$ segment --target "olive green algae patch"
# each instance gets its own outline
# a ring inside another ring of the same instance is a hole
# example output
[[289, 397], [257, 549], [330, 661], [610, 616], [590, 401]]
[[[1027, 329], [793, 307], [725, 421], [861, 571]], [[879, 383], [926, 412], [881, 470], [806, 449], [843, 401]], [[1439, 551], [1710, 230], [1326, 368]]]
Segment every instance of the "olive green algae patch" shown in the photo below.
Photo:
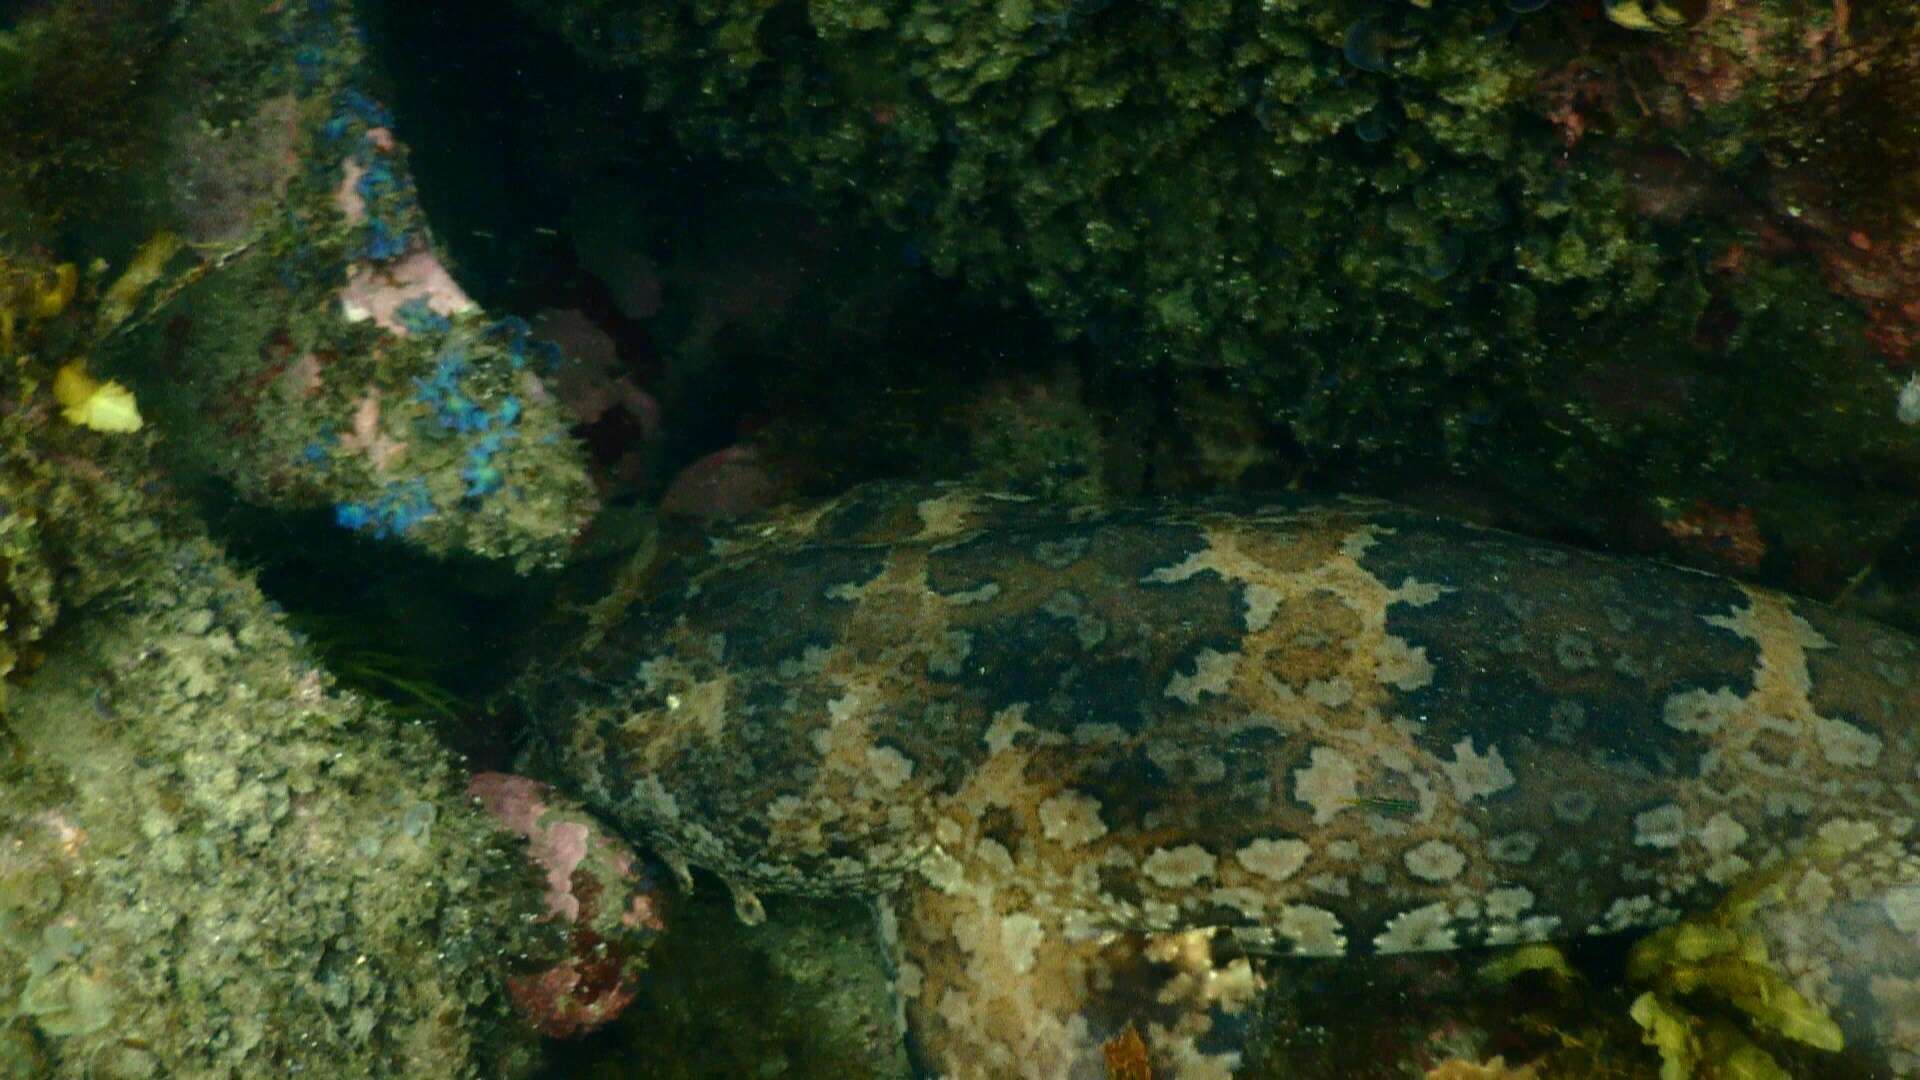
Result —
[[1896, 250], [1904, 231], [1872, 225], [1911, 192], [1905, 181], [1819, 184], [1799, 174], [1875, 146], [1905, 163], [1919, 141], [1840, 102], [1911, 99], [1914, 81], [1893, 63], [1920, 34], [1911, 11], [1852, 5], [1853, 68], [1798, 56], [1846, 20], [1826, 0], [1756, 0], [1662, 35], [1614, 26], [1597, 5], [1457, 3], [1040, 0], [936, 6], [897, 0], [677, 3], [663, 0], [519, 3], [585, 55], [630, 77], [691, 150], [763, 163], [834, 221], [882, 222], [909, 235], [930, 266], [1010, 305], [1034, 305], [1113, 382], [1202, 375], [1274, 432], [1270, 444], [1343, 483], [1454, 470], [1593, 537], [1660, 532], [1699, 498], [1754, 512], [1783, 573], [1827, 595], [1903, 521], [1899, 478], [1920, 465], [1920, 440], [1898, 422], [1880, 312], [1834, 260]]
[[784, 898], [768, 903], [766, 923], [750, 927], [739, 922], [725, 888], [706, 878], [676, 907], [671, 934], [662, 938], [635, 1002], [610, 1031], [579, 1043], [552, 1045], [541, 1080], [625, 1080], [642, 1072], [654, 1080], [688, 1080], [717, 1076], [780, 1076], [803, 1080], [837, 1080], [844, 1077], [902, 1080], [912, 1077], [898, 1025], [890, 980], [869, 905], [855, 901], [823, 902]]
[[399, 727], [308, 663], [256, 587], [166, 501], [142, 489], [149, 475], [143, 440], [66, 427], [14, 399], [0, 403], [0, 497], [32, 520], [59, 611], [31, 670], [16, 671], [0, 721], [0, 1018], [0, 1058], [16, 1075], [445, 1077], [516, 1076], [532, 1063], [531, 1035], [510, 1020], [499, 978], [532, 949], [540, 886], [504, 839], [465, 802], [463, 772], [416, 727]]
[[331, 697], [317, 669], [298, 674], [285, 632], [265, 620], [256, 595], [222, 571], [204, 545], [178, 559], [190, 575], [110, 614], [81, 615], [65, 628], [51, 658], [15, 698], [8, 720], [28, 762], [6, 786], [0, 821], [10, 845], [0, 870], [1, 948], [26, 975], [0, 994], [50, 1042], [62, 1073], [80, 1075], [88, 1060], [126, 1062], [114, 1075], [189, 1071], [241, 1075], [289, 1061], [340, 1076], [466, 1076], [492, 1072], [477, 1065], [519, 1053], [494, 982], [531, 896], [510, 851], [465, 806], [454, 771], [418, 731], [393, 732], [355, 701]]
[[[219, 481], [254, 503], [300, 509], [328, 507], [343, 528], [414, 542], [435, 553], [466, 552], [512, 560], [520, 568], [557, 563], [594, 503], [582, 459], [541, 379], [548, 358], [531, 354], [524, 322], [481, 317], [441, 261], [413, 190], [406, 153], [364, 58], [354, 5], [203, 0], [158, 8], [61, 0], [0, 28], [0, 245], [11, 251], [52, 250], [80, 265], [121, 266], [154, 250], [146, 295], [100, 305], [102, 329], [87, 347], [98, 368], [131, 386], [171, 437], [163, 444], [184, 482]], [[113, 62], [96, 62], [97, 40], [111, 43]], [[114, 92], [82, 93], [105, 74]]]

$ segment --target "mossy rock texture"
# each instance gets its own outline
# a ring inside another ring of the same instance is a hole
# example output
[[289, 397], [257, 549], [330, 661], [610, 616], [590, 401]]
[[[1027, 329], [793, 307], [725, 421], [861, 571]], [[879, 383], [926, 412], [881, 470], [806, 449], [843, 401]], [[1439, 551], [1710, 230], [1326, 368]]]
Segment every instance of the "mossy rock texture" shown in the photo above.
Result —
[[142, 436], [101, 435], [57, 421], [20, 384], [0, 398], [0, 499], [29, 521], [53, 616], [31, 671], [18, 670], [0, 713], [0, 1014], [10, 1018], [0, 1049], [9, 1076], [191, 1076], [488, 1077], [517, 1075], [532, 1062], [532, 1035], [510, 1018], [499, 980], [521, 958], [536, 962], [539, 881], [464, 797], [464, 771], [418, 727], [400, 727], [359, 696], [335, 693], [258, 590], [160, 490]]
[[[1903, 172], [1920, 159], [1920, 131], [1871, 102], [1920, 99], [1920, 15], [1854, 5], [1851, 24], [1815, 0], [1684, 6], [1700, 21], [1656, 34], [1615, 25], [1598, 5], [1286, 0], [1024, 0], [938, 4], [900, 0], [568, 0], [520, 5], [587, 56], [636, 80], [645, 106], [671, 119], [689, 149], [764, 163], [827, 214], [900, 229], [932, 267], [1012, 304], [1035, 307], [1105, 375], [1089, 385], [1201, 378], [1274, 432], [1278, 450], [1331, 483], [1392, 491], [1423, 475], [1454, 472], [1585, 535], [1684, 553], [1662, 530], [1698, 499], [1754, 512], [1785, 576], [1829, 592], [1899, 526], [1920, 443], [1894, 416], [1900, 377], [1886, 347], [1885, 311], [1835, 269], [1835, 241], [1886, 251], [1920, 222], [1913, 182], [1851, 180], [1867, 145]], [[1826, 525], [1835, 517], [1852, 523], [1845, 543]]]

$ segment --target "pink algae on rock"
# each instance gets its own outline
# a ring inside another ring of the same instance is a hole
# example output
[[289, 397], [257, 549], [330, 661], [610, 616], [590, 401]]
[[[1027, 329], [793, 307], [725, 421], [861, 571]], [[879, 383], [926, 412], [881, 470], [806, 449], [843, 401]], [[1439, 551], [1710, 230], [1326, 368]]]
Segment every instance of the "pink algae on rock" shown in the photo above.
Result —
[[506, 829], [529, 841], [527, 854], [545, 876], [547, 916], [564, 926], [569, 951], [562, 961], [539, 971], [508, 976], [507, 988], [517, 1010], [541, 1034], [557, 1039], [587, 1034], [613, 1020], [633, 1000], [648, 946], [665, 927], [663, 890], [651, 878], [632, 849], [578, 807], [555, 794], [547, 784], [514, 774], [489, 772], [473, 775], [467, 791]]
[[390, 264], [367, 263], [355, 266], [339, 293], [342, 313], [351, 322], [371, 320], [387, 332], [404, 337], [410, 333], [398, 316], [400, 305], [421, 297], [431, 311], [444, 316], [453, 316], [476, 309], [477, 305], [464, 291], [432, 250], [421, 248], [409, 252]]

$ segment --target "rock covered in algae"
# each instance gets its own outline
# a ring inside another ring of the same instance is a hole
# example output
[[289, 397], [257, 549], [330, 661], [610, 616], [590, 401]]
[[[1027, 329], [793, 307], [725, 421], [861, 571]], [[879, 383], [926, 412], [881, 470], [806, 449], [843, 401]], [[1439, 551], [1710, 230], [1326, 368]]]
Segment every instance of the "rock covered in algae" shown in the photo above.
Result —
[[691, 1080], [720, 1076], [860, 1077], [864, 1080], [912, 1080], [886, 962], [874, 944], [871, 910], [857, 898], [835, 902], [784, 899], [769, 904], [765, 923], [749, 926], [738, 919], [723, 890], [704, 880], [674, 904], [671, 931], [658, 941], [635, 1001], [615, 1024], [593, 1040], [548, 1047], [549, 1074], [580, 1080], [627, 1080], [641, 1060], [650, 1079]]
[[[502, 983], [507, 970], [545, 955], [533, 925], [540, 885], [509, 839], [467, 802], [464, 772], [418, 728], [401, 728], [364, 700], [334, 691], [257, 589], [163, 491], [144, 436], [105, 436], [56, 421], [40, 366], [12, 369], [0, 401], [0, 505], [6, 506], [9, 565], [25, 550], [48, 590], [26, 614], [51, 621], [0, 703], [0, 1016], [0, 1072], [25, 1077], [261, 1076], [464, 1077], [518, 1076], [533, 1062], [532, 1032], [510, 1016]], [[19, 610], [11, 574], [4, 617]]]
[[119, 12], [129, 28], [114, 31], [140, 75], [137, 89], [83, 108], [51, 72], [80, 68], [92, 57], [91, 10], [141, 6], [56, 3], [29, 14], [0, 43], [0, 52], [23, 54], [28, 78], [0, 78], [0, 112], [40, 117], [36, 140], [9, 153], [53, 172], [90, 144], [95, 128], [141, 124], [140, 155], [114, 160], [114, 197], [23, 183], [14, 191], [0, 168], [1, 243], [60, 247], [76, 235], [99, 237], [113, 263], [126, 236], [166, 235], [172, 243], [152, 266], [154, 287], [95, 350], [97, 363], [132, 386], [160, 424], [177, 435], [163, 445], [174, 468], [189, 479], [219, 478], [251, 502], [280, 507], [328, 507], [342, 528], [413, 543], [435, 553], [469, 552], [531, 566], [557, 563], [594, 504], [582, 456], [543, 381], [553, 362], [518, 319], [487, 314], [461, 287], [428, 230], [391, 112], [374, 96], [355, 5], [345, 3], [248, 4], [219, 0], [177, 6], [169, 13]]
[[543, 1036], [568, 1038], [594, 1031], [614, 1020], [632, 1002], [647, 952], [656, 935], [667, 929], [665, 891], [632, 849], [548, 785], [513, 774], [484, 772], [473, 775], [466, 789], [497, 821], [529, 843], [528, 855], [545, 876], [545, 919], [555, 924], [566, 937], [567, 953], [549, 968], [510, 975], [506, 984], [516, 1008]]
[[[1246, 960], [1215, 962], [1207, 928], [1233, 927], [1237, 943], [1299, 955], [1422, 952], [1612, 934], [1661, 926], [1800, 851], [1810, 839], [1866, 830], [1905, 838], [1920, 811], [1919, 646], [1901, 635], [1822, 607], [1707, 575], [1576, 552], [1373, 502], [1312, 500], [1065, 510], [962, 490], [878, 488], [721, 535], [702, 555], [654, 569], [647, 600], [590, 648], [559, 662], [532, 691], [551, 764], [595, 808], [673, 860], [709, 868], [732, 884], [742, 915], [757, 915], [760, 890], [879, 897], [914, 1044], [947, 1075], [1068, 1075], [1135, 1024], [1160, 1075], [1215, 1075], [1234, 1066], [1256, 984]], [[1866, 874], [1877, 887], [1912, 887], [1898, 863]]]
[[[1620, 29], [1596, 3], [1164, 0], [918, 4], [900, 0], [543, 0], [519, 6], [628, 80], [609, 86], [673, 122], [689, 148], [766, 166], [836, 220], [878, 221], [900, 231], [933, 268], [1013, 307], [1037, 306], [1114, 384], [1205, 373], [1267, 426], [1264, 446], [1328, 469], [1448, 466], [1592, 535], [1659, 537], [1660, 508], [1710, 497], [1751, 508], [1776, 553], [1765, 572], [1822, 596], [1837, 590], [1911, 515], [1904, 477], [1915, 475], [1920, 443], [1894, 421], [1897, 363], [1914, 335], [1920, 143], [1905, 120], [1920, 101], [1920, 22], [1913, 7], [1802, 0], [1637, 5], [1647, 12], [1689, 8], [1687, 23], [1661, 35]], [[845, 378], [831, 353], [816, 378]]]
[[1883, 1072], [1906, 1077], [1920, 1072], [1920, 878], [1920, 839], [1867, 826], [1826, 829], [1805, 852], [1747, 878], [1711, 910], [1659, 931], [1636, 945], [1629, 962], [1629, 977], [1647, 987], [1633, 1005], [1633, 1015], [1663, 1056], [1663, 1077], [1694, 1075], [1703, 1066], [1733, 1075], [1783, 1079], [1793, 1074], [1725, 1018], [1693, 1014], [1701, 1002], [1728, 1006], [1749, 1017], [1759, 1033], [1845, 1054], [1848, 1067], [1863, 1075]]

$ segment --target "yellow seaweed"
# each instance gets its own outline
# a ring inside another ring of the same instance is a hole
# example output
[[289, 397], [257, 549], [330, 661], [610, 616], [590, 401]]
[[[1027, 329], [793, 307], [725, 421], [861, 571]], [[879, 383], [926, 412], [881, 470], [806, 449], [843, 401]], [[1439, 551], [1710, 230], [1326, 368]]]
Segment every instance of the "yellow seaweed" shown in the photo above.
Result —
[[83, 360], [74, 360], [63, 366], [56, 375], [53, 386], [54, 395], [61, 405], [63, 417], [70, 423], [105, 433], [131, 433], [141, 429], [143, 422], [132, 393], [119, 383], [110, 380], [103, 383], [88, 374]]
[[1789, 1075], [1774, 1058], [1735, 1025], [1724, 1020], [1701, 1018], [1680, 1002], [1687, 995], [1716, 998], [1744, 1013], [1755, 1027], [1830, 1052], [1844, 1048], [1842, 1031], [1822, 1005], [1805, 997], [1788, 981], [1749, 922], [1756, 910], [1777, 900], [1784, 870], [1760, 874], [1736, 887], [1717, 907], [1650, 934], [1635, 945], [1628, 958], [1627, 979], [1647, 988], [1633, 1003], [1630, 1016], [1642, 1027], [1644, 1041], [1658, 1050], [1662, 1059], [1662, 1080], [1689, 1080], [1705, 1065], [1715, 1077], [1749, 1080], [1788, 1080]]
[[47, 266], [13, 260], [0, 253], [0, 356], [12, 356], [15, 350], [17, 330], [22, 322], [29, 325], [56, 317], [64, 311], [75, 295], [78, 277], [75, 267], [70, 263]]
[[102, 296], [96, 321], [95, 334], [103, 336], [131, 316], [141, 297], [161, 276], [167, 263], [183, 246], [181, 239], [173, 233], [161, 231], [149, 238], [136, 253], [127, 268]]

